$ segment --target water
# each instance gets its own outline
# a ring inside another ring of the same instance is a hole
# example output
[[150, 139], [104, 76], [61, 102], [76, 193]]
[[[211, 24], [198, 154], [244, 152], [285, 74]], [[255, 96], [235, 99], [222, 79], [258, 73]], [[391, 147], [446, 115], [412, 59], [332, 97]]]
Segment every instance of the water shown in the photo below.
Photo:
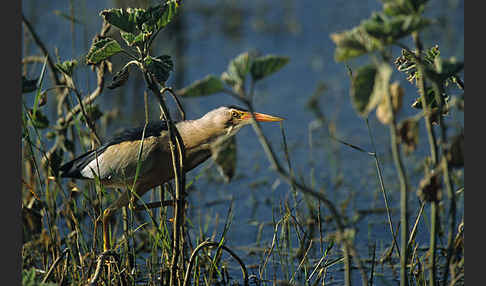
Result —
[[[377, 183], [373, 158], [330, 140], [327, 131], [327, 124], [333, 123], [337, 131], [336, 135], [348, 142], [372, 150], [365, 121], [356, 114], [350, 103], [349, 92], [350, 82], [344, 64], [334, 62], [334, 45], [328, 35], [356, 26], [373, 12], [380, 10], [381, 3], [375, 0], [335, 1], [187, 1], [184, 8], [184, 44], [183, 57], [176, 57], [175, 35], [163, 34], [156, 40], [153, 55], [170, 54], [178, 61], [185, 61], [185, 66], [178, 77], [183, 86], [174, 86], [176, 75], [167, 82], [177, 90], [209, 74], [219, 75], [226, 70], [228, 62], [242, 52], [257, 51], [263, 54], [276, 54], [290, 57], [290, 63], [280, 71], [256, 85], [256, 110], [286, 118], [283, 124], [289, 148], [293, 170], [298, 176], [302, 176], [307, 184], [311, 184], [310, 172], [314, 174], [316, 187], [324, 189], [327, 196], [337, 204], [350, 197], [346, 213], [351, 217], [357, 211], [384, 207]], [[216, 233], [221, 231], [231, 201], [233, 201], [233, 222], [226, 238], [228, 246], [253, 246], [257, 237], [258, 225], [252, 222], [271, 222], [276, 210], [271, 208], [289, 197], [289, 187], [269, 168], [269, 164], [251, 128], [247, 126], [238, 135], [238, 160], [237, 179], [229, 184], [223, 184], [204, 178], [196, 181], [196, 191], [190, 194], [189, 200], [194, 209], [189, 213], [194, 217], [213, 218], [219, 214], [220, 224], [213, 226]], [[61, 60], [81, 57], [89, 48], [93, 36], [101, 26], [100, 10], [114, 7], [123, 1], [27, 1], [23, 1], [23, 14], [31, 21], [40, 37], [53, 55], [57, 46]], [[438, 17], [443, 20], [423, 35], [426, 45], [439, 43], [441, 54], [464, 60], [464, 2], [452, 1], [431, 1], [430, 17]], [[132, 75], [128, 85], [121, 89], [108, 90], [97, 100], [102, 110], [120, 107], [121, 117], [106, 131], [108, 135], [123, 126], [137, 125], [144, 120], [143, 105], [143, 84], [140, 75]], [[396, 226], [399, 196], [396, 177], [389, 149], [388, 129], [380, 124], [371, 113], [370, 124], [382, 162]], [[358, 225], [359, 229], [356, 243], [364, 258], [368, 256], [368, 245], [376, 240], [377, 254], [390, 244], [390, 235], [384, 214], [366, 216]], [[202, 98], [182, 99], [188, 118], [195, 118], [220, 105], [239, 104], [231, 95], [217, 94]], [[310, 124], [317, 118], [305, 106], [319, 85], [323, 83], [327, 88], [319, 98], [319, 106], [326, 119], [325, 125], [312, 132], [312, 150], [310, 150], [309, 133]], [[282, 163], [285, 161], [279, 124], [261, 124]], [[75, 77], [81, 91], [87, 92], [95, 86], [94, 74], [82, 66]], [[394, 76], [407, 89], [401, 118], [416, 112], [408, 107], [416, 96], [413, 87], [395, 72]], [[69, 15], [70, 2], [73, 3], [76, 17], [83, 24], [75, 24], [72, 32], [70, 23], [63, 18], [54, 14], [55, 9]], [[421, 137], [420, 145], [414, 156], [418, 158], [429, 149], [425, 137]], [[273, 237], [272, 225], [262, 231], [262, 242], [268, 242]], [[188, 174], [188, 181], [211, 166], [207, 163]], [[366, 62], [366, 56], [348, 63], [353, 69]], [[420, 175], [412, 175], [413, 167], [410, 163], [411, 186], [416, 186]], [[27, 74], [33, 78], [38, 75], [41, 66], [36, 66]], [[259, 257], [244, 257], [247, 264], [258, 263]], [[428, 241], [428, 230], [419, 231], [424, 242]], [[115, 72], [121, 65], [120, 58], [113, 58]], [[38, 54], [36, 46], [30, 44], [28, 54]], [[152, 119], [158, 118], [158, 111], [155, 107], [150, 109]], [[51, 101], [46, 107], [54, 116], [55, 108]], [[224, 203], [205, 206], [217, 200]], [[415, 211], [416, 198], [410, 208]], [[233, 275], [239, 277], [238, 268]], [[413, 163], [412, 157], [405, 160]], [[26, 97], [27, 102], [34, 102]]]

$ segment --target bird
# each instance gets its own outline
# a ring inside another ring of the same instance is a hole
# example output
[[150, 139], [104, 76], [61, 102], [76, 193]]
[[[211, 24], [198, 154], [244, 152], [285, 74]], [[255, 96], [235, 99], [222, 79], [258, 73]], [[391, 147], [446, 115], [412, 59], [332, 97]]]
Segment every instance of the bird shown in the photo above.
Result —
[[[66, 178], [88, 180], [98, 180], [104, 187], [126, 189], [119, 197], [103, 211], [103, 245], [104, 251], [110, 250], [110, 243], [108, 235], [108, 223], [110, 216], [117, 210], [130, 204], [130, 187], [138, 195], [133, 198], [134, 202], [152, 188], [168, 182], [174, 178], [174, 171], [169, 142], [168, 125], [165, 120], [159, 120], [140, 127], [131, 128], [117, 134], [103, 144], [60, 166], [60, 176]], [[198, 119], [178, 121], [174, 123], [184, 145], [185, 157], [183, 162], [184, 172], [188, 172], [207, 160], [215, 149], [237, 133], [242, 127], [251, 123], [252, 113], [246, 109], [232, 105], [219, 107], [210, 111]], [[261, 122], [271, 122], [282, 121], [284, 118], [261, 113], [253, 112], [255, 120]], [[137, 166], [140, 160], [140, 165], [138, 175], [136, 175]], [[140, 153], [140, 147], [143, 137], [143, 147]]]

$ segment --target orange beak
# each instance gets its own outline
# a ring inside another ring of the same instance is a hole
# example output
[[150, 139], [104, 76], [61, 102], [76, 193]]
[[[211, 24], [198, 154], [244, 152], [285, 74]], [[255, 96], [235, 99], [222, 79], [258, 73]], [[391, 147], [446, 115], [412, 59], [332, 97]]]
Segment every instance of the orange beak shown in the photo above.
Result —
[[[285, 119], [278, 117], [269, 115], [261, 113], [254, 112], [255, 120], [261, 122], [271, 122], [282, 121]], [[251, 114], [250, 112], [246, 112], [242, 119], [249, 119], [251, 118]]]

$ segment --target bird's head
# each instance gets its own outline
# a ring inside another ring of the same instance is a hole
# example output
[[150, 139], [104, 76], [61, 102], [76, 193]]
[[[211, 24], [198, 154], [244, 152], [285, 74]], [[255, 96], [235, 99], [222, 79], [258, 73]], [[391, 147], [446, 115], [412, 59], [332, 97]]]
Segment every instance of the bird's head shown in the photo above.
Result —
[[[225, 138], [231, 137], [237, 133], [240, 129], [242, 127], [251, 123], [252, 115], [249, 111], [239, 107], [235, 106], [224, 106], [213, 110], [207, 113], [202, 119], [208, 122], [211, 122], [212, 128], [214, 130]], [[282, 118], [261, 113], [253, 112], [256, 121], [263, 122], [269, 122], [282, 121]]]

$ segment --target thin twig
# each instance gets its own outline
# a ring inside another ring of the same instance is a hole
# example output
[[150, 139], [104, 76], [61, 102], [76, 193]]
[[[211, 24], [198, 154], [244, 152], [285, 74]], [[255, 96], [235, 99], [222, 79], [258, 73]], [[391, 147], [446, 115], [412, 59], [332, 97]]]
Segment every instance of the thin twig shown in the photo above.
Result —
[[176, 103], [178, 109], [181, 115], [181, 119], [182, 121], [186, 120], [185, 112], [183, 108], [182, 104], [176, 93], [171, 88], [165, 87], [165, 88], [161, 90], [162, 95], [165, 91], [168, 91]]
[[373, 148], [373, 156], [375, 160], [376, 170], [377, 168], [377, 174], [379, 178], [380, 185], [382, 192], [385, 204], [385, 207], [387, 212], [387, 216], [391, 234], [393, 239], [393, 242], [397, 251], [397, 254], [399, 258], [400, 256], [400, 249], [397, 242], [396, 237], [393, 232], [393, 224], [389, 207], [387, 194], [384, 186], [384, 182], [383, 178], [380, 164], [376, 154], [376, 148], [371, 131], [368, 120], [368, 118], [366, 118], [366, 123], [368, 130], [369, 135]]
[[370, 278], [369, 285], [371, 286], [373, 285], [374, 273], [375, 260], [376, 252], [376, 240], [373, 245], [373, 254], [371, 263]]
[[84, 106], [83, 101], [80, 94], [78, 90], [73, 86], [71, 88], [74, 92], [78, 100], [83, 117], [84, 117], [88, 127], [93, 135], [94, 135], [98, 145], [100, 145], [103, 143], [102, 142], [99, 136], [96, 131], [94, 124], [88, 116]]
[[97, 260], [97, 264], [94, 275], [93, 276], [90, 280], [88, 285], [91, 286], [95, 286], [101, 272], [102, 266], [105, 259], [105, 258], [110, 256], [116, 259], [117, 264], [117, 266], [119, 261], [118, 255], [114, 252], [110, 250], [109, 250], [100, 254], [100, 255]]
[[[422, 105], [425, 112], [425, 117], [424, 117], [429, 141], [431, 156], [431, 163], [433, 169], [438, 162], [438, 151], [435, 133], [431, 121], [431, 115], [432, 117], [431, 108], [427, 101], [427, 93], [425, 75], [425, 67], [421, 60], [422, 49], [423, 49], [418, 32], [411, 33], [416, 47], [417, 71], [420, 76], [416, 78]], [[435, 259], [436, 251], [436, 236], [437, 224], [436, 220], [437, 214], [436, 203], [435, 201], [431, 203], [431, 223], [430, 246], [430, 252], [429, 263], [430, 273], [429, 278], [431, 285], [435, 285], [436, 267]], [[439, 117], [441, 117], [442, 113], [439, 113]]]
[[57, 70], [45, 46], [33, 28], [31, 24], [25, 17], [22, 12], [22, 21], [27, 29], [31, 34], [34, 40], [37, 45], [41, 50], [43, 52], [44, 56], [47, 56], [47, 62], [51, 71], [51, 75], [52, 79], [55, 84], [56, 85], [60, 85], [62, 84], [57, 74]]
[[[167, 88], [162, 89], [162, 93], [158, 88], [156, 82], [153, 77], [149, 75], [148, 71], [142, 69], [145, 81], [148, 87], [156, 97], [158, 99], [161, 109], [163, 118], [166, 120], [168, 128], [169, 143], [174, 171], [174, 179], [176, 186], [176, 202], [174, 210], [173, 252], [171, 266], [170, 285], [172, 286], [176, 283], [179, 255], [179, 249], [183, 225], [183, 220], [185, 200], [185, 175], [184, 168], [185, 148], [181, 137], [171, 118], [162, 96]], [[176, 154], [176, 147], [178, 152]]]
[[219, 247], [228, 252], [239, 264], [243, 273], [244, 285], [249, 285], [248, 280], [248, 274], [245, 265], [241, 259], [230, 249], [224, 245], [219, 244], [221, 243], [209, 241], [205, 241], [198, 245], [191, 254], [184, 278], [184, 281], [183, 286], [185, 286], [189, 285], [190, 281], [190, 273], [191, 273], [194, 262], [197, 255], [200, 250], [206, 247]]
[[421, 206], [420, 207], [419, 212], [416, 219], [413, 227], [411, 231], [408, 243], [408, 246], [410, 246], [413, 240], [414, 240], [418, 225], [419, 222], [423, 211], [425, 206], [425, 202], [421, 202]]
[[49, 270], [46, 274], [42, 281], [42, 283], [46, 283], [47, 279], [48, 280], [52, 273], [54, 269], [59, 263], [62, 259], [62, 258], [66, 258], [66, 256], [69, 252], [68, 253], [69, 249], [65, 248], [67, 249], [64, 249], [59, 257], [54, 261]]
[[407, 271], [408, 251], [407, 245], [408, 241], [408, 182], [400, 152], [400, 148], [397, 136], [397, 125], [395, 113], [395, 110], [392, 105], [391, 93], [388, 90], [385, 94], [385, 101], [390, 112], [391, 118], [391, 123], [389, 126], [392, 153], [400, 184], [400, 214], [401, 234], [400, 277], [400, 285], [404, 286], [408, 285]]

